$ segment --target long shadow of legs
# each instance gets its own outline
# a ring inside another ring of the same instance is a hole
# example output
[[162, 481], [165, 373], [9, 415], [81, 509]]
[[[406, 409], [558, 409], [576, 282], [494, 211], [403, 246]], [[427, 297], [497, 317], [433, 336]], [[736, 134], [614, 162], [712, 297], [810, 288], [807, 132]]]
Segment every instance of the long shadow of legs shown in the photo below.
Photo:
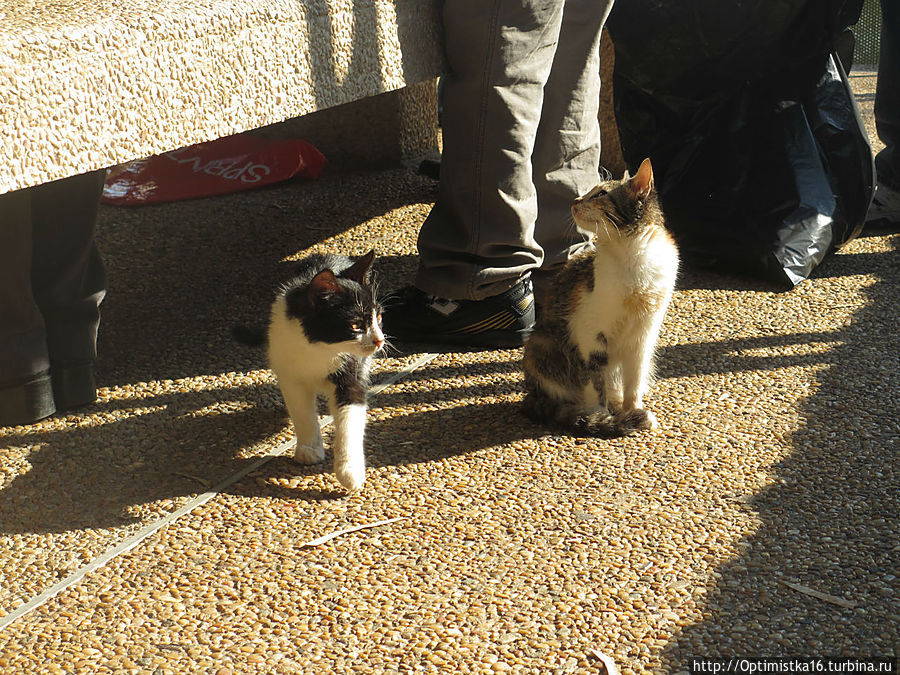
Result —
[[239, 458], [237, 454], [283, 429], [284, 415], [281, 410], [253, 405], [245, 399], [249, 392], [240, 389], [221, 392], [158, 396], [136, 402], [132, 408], [122, 401], [108, 406], [106, 423], [78, 428], [61, 423], [54, 431], [8, 436], [2, 440], [6, 447], [30, 446], [29, 469], [15, 477], [0, 492], [0, 534], [47, 533], [120, 526], [136, 520], [132, 507], [201, 492], [252, 460]]
[[[440, 409], [426, 409], [408, 414], [396, 414], [371, 422], [366, 430], [367, 465], [371, 468], [397, 466], [427, 462], [439, 462], [444, 459], [507, 443], [542, 433], [520, 414], [518, 404], [509, 401], [491, 404], [472, 404]], [[332, 472], [332, 457], [330, 451], [324, 463], [311, 466], [300, 466], [288, 458], [279, 458], [270, 462], [252, 477], [235, 485], [229, 492], [244, 495], [261, 495], [310, 501], [320, 501], [341, 498], [347, 495], [334, 482], [335, 490], [297, 486], [297, 477]]]
[[[715, 589], [705, 597], [709, 619], [686, 627], [663, 655], [664, 661], [685, 669], [690, 656], [881, 656], [894, 654], [900, 639], [897, 605], [900, 550], [897, 537], [900, 508], [900, 466], [897, 461], [900, 410], [894, 377], [899, 367], [900, 335], [896, 328], [896, 301], [900, 280], [897, 251], [874, 256], [843, 256], [830, 275], [865, 274], [880, 276], [878, 283], [865, 289], [870, 304], [856, 315], [852, 325], [827, 336], [835, 345], [826, 358], [831, 364], [821, 378], [817, 392], [803, 402], [801, 412], [806, 424], [792, 435], [793, 453], [774, 467], [775, 483], [748, 502], [762, 523], [756, 533], [739, 544], [743, 554], [720, 568]], [[796, 591], [796, 584], [843, 600], [827, 601]]]
[[[231, 338], [230, 328], [237, 323], [265, 323], [276, 288], [292, 265], [279, 263], [313, 245], [403, 205], [433, 199], [434, 183], [406, 169], [378, 173], [379, 183], [369, 173], [326, 173], [312, 185], [295, 181], [238, 194], [130, 209], [107, 206], [101, 207], [97, 236], [109, 274], [109, 292], [102, 308], [98, 371], [99, 384], [106, 385], [178, 378], [196, 374], [221, 373], [263, 367], [265, 354], [240, 349]], [[386, 276], [408, 262], [387, 258], [376, 263]], [[364, 193], [367, 199], [348, 200], [345, 195]]]

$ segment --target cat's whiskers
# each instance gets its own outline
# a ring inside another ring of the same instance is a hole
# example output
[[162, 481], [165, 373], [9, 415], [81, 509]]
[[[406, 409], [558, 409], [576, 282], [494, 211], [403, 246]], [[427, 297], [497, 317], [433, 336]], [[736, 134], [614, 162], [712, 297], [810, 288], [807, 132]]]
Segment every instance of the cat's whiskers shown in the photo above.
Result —
[[609, 241], [613, 240], [613, 232], [618, 238], [619, 231], [615, 224], [610, 222], [603, 214], [600, 217], [592, 221], [596, 234], [598, 238], [602, 237], [604, 240]]
[[383, 310], [397, 305], [403, 303], [403, 298], [398, 296], [396, 293], [392, 293], [379, 300], [381, 306]]
[[638, 233], [636, 237], [640, 242], [641, 245], [646, 245], [658, 235], [658, 230], [654, 227], [647, 227]]
[[570, 213], [565, 227], [565, 235], [569, 237], [576, 233], [583, 233], [575, 219], [574, 215]]
[[392, 336], [385, 334], [384, 337], [384, 342], [379, 351], [384, 357], [402, 356], [402, 352], [397, 348], [396, 348], [392, 342]]

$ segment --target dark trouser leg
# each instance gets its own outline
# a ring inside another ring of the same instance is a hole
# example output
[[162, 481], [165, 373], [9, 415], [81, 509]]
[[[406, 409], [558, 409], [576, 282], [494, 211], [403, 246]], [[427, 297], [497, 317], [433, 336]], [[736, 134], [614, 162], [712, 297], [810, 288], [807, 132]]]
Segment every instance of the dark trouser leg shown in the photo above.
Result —
[[106, 275], [93, 238], [104, 171], [81, 175], [35, 187], [31, 191], [33, 246], [32, 281], [34, 296], [45, 323], [55, 398], [58, 408], [65, 409], [92, 402], [96, 398], [93, 371], [99, 321], [99, 306], [106, 292]]
[[875, 104], [876, 127], [879, 137], [886, 146], [875, 158], [878, 182], [900, 192], [900, 3], [895, 0], [881, 0], [882, 12], [881, 44]]
[[50, 415], [55, 411], [49, 372], [49, 359], [44, 322], [32, 291], [32, 240], [30, 190], [21, 190], [0, 195], [0, 425], [26, 424]]
[[103, 175], [102, 171], [65, 179], [0, 196], [0, 425], [24, 424], [36, 421], [51, 414], [57, 409], [63, 410], [92, 402], [96, 398], [93, 373], [100, 302], [105, 294], [105, 276], [93, 236]]

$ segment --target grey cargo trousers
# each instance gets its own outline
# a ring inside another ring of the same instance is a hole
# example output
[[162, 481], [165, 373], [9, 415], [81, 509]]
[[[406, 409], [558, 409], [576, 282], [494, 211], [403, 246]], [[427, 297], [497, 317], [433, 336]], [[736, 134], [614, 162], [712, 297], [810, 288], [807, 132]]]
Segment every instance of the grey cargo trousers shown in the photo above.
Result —
[[447, 298], [477, 300], [504, 292], [530, 272], [536, 278], [556, 271], [585, 243], [585, 236], [575, 228], [569, 211], [574, 198], [590, 190], [599, 180], [600, 131], [597, 118], [600, 86], [599, 39], [614, 0], [446, 0], [443, 10], [447, 59], [450, 71], [443, 84], [443, 149], [439, 195], [418, 236], [420, 262], [415, 285], [427, 293]]

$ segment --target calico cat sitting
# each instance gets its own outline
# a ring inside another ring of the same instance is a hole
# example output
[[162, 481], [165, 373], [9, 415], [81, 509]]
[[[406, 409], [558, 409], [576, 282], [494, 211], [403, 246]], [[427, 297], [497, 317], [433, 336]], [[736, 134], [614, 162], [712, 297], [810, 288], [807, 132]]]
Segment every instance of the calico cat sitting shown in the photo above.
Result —
[[661, 324], [673, 292], [679, 261], [677, 246], [666, 229], [653, 185], [651, 160], [645, 159], [634, 177], [604, 181], [573, 203], [572, 211], [576, 224], [594, 235], [594, 248], [570, 260], [554, 281], [524, 352], [525, 389], [524, 413], [534, 421], [598, 437], [620, 436], [657, 426], [653, 414], [644, 408], [643, 400], [651, 375], [653, 356]]
[[371, 251], [354, 262], [345, 256], [314, 254], [301, 261], [293, 278], [283, 285], [272, 305], [267, 335], [260, 329], [236, 327], [233, 334], [244, 344], [259, 346], [268, 341], [268, 363], [276, 377], [297, 436], [294, 460], [305, 465], [324, 461], [324, 450], [317, 415], [317, 394], [325, 394], [334, 420], [333, 452], [335, 473], [339, 482], [350, 491], [361, 488], [366, 477], [363, 442], [366, 420], [366, 402], [371, 356], [386, 344], [381, 327], [381, 313], [370, 271], [375, 253]]

